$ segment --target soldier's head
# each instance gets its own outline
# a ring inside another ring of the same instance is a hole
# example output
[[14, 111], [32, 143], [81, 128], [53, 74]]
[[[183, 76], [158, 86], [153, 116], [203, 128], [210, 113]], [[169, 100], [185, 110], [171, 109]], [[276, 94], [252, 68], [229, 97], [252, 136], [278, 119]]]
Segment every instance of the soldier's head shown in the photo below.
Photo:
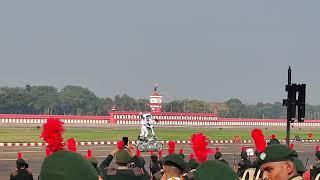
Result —
[[247, 159], [247, 153], [248, 152], [242, 151], [240, 155], [242, 159]]
[[178, 154], [174, 154], [174, 153], [165, 157], [164, 170], [164, 171], [168, 179], [169, 177], [167, 176], [174, 177], [179, 177], [183, 172], [186, 168], [187, 167], [185, 162], [183, 158]]
[[222, 157], [222, 153], [220, 152], [216, 152], [215, 157], [216, 160], [218, 160]]
[[132, 158], [130, 162], [134, 167], [144, 168], [145, 164], [145, 160], [141, 157], [136, 155], [133, 157]]
[[123, 150], [118, 150], [115, 154], [115, 163], [121, 166], [127, 166], [127, 165], [131, 160], [132, 156], [131, 158], [130, 154], [127, 149], [121, 149]]
[[279, 144], [275, 144], [273, 145], [269, 145], [264, 152], [260, 154], [261, 163], [260, 170], [262, 171], [263, 175], [263, 179], [274, 180], [285, 180], [289, 179], [294, 176], [297, 175], [297, 169], [295, 163], [295, 159], [297, 162], [298, 155], [296, 151], [285, 145]]
[[18, 154], [18, 159], [16, 161], [16, 165], [17, 169], [25, 168], [27, 168], [26, 165], [27, 167], [27, 163], [23, 160], [25, 159], [22, 159], [22, 154], [20, 151]]
[[16, 161], [16, 165], [17, 169], [25, 168], [26, 162], [22, 159], [17, 159]]

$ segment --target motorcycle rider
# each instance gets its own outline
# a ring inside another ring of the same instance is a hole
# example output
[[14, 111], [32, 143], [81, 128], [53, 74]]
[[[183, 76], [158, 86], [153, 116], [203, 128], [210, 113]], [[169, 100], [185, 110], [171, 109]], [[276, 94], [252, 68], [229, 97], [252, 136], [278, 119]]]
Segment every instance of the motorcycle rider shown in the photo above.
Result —
[[146, 141], [146, 137], [147, 139], [149, 133], [148, 130], [150, 129], [152, 134], [155, 139], [156, 139], [156, 137], [155, 133], [153, 129], [153, 124], [156, 124], [154, 123], [158, 121], [153, 119], [151, 114], [149, 113], [146, 114], [142, 114], [141, 117], [141, 122], [140, 120], [141, 126], [141, 132], [139, 136], [139, 140], [143, 140]]

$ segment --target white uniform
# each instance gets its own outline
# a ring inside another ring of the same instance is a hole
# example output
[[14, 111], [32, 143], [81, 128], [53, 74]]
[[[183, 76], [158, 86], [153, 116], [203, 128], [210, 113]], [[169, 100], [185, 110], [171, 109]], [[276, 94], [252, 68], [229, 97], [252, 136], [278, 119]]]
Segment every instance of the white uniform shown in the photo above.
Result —
[[148, 135], [148, 131], [147, 127], [148, 125], [147, 118], [143, 115], [142, 114], [142, 118], [140, 122], [141, 126], [141, 129], [140, 138], [144, 138], [142, 137], [146, 138]]
[[141, 126], [141, 132], [140, 137], [143, 138], [141, 137], [147, 138], [148, 136], [148, 129], [150, 129], [152, 133], [153, 136], [155, 136], [155, 134], [153, 128], [154, 120], [152, 119], [152, 115], [150, 114], [143, 114], [142, 117], [141, 122], [140, 120]]

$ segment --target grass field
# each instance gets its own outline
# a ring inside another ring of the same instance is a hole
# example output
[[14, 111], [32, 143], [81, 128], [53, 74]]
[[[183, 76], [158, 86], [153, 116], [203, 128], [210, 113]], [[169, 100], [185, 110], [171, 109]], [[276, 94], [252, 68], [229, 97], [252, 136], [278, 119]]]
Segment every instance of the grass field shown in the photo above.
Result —
[[[251, 129], [208, 129], [175, 128], [157, 128], [155, 130], [160, 140], [186, 140], [190, 139], [191, 134], [197, 132], [201, 132], [208, 136], [212, 140], [229, 140], [234, 138], [234, 136], [240, 136], [241, 138], [247, 140], [252, 138], [250, 134]], [[102, 129], [92, 128], [88, 129], [80, 128], [68, 128], [64, 134], [65, 142], [68, 138], [72, 137], [76, 139], [76, 141], [101, 141], [118, 140], [124, 136], [128, 136], [132, 140], [136, 140], [140, 132], [140, 128], [134, 129], [115, 129], [117, 128], [109, 129]], [[30, 128], [0, 128], [0, 142], [43, 142], [39, 137], [42, 129]], [[291, 138], [297, 135], [304, 139], [308, 139], [308, 133], [313, 133], [313, 138], [320, 138], [320, 133], [316, 128], [311, 130], [292, 130], [291, 134]], [[272, 133], [276, 135], [278, 139], [284, 139], [286, 135], [285, 134], [285, 128], [280, 130], [264, 130], [265, 137], [270, 137]]]

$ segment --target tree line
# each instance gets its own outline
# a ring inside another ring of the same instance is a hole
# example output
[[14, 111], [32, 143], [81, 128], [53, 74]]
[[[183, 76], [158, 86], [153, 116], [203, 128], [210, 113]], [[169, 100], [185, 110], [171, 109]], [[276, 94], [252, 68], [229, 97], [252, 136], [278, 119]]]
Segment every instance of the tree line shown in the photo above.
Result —
[[[139, 111], [143, 112], [150, 111], [148, 103], [149, 99], [139, 99], [133, 98], [126, 94], [121, 95], [117, 95], [113, 98], [107, 97], [104, 98], [96, 96], [95, 93], [86, 88], [79, 86], [66, 86], [60, 90], [52, 86], [33, 86], [27, 85], [24, 87], [0, 87], [0, 114], [48, 114], [79, 115], [98, 115], [103, 116], [109, 114], [114, 105], [118, 111]], [[213, 113], [217, 113], [219, 117], [234, 118], [258, 118], [262, 119], [273, 118], [286, 118], [286, 108], [280, 102], [270, 103], [258, 103], [254, 105], [247, 104], [243, 104], [241, 100], [232, 98], [225, 102], [209, 102], [193, 99], [174, 100], [170, 102], [164, 102], [162, 105], [162, 111], [167, 112], [190, 112]], [[320, 106], [308, 105], [307, 103], [306, 108], [306, 119], [320, 119]]]

